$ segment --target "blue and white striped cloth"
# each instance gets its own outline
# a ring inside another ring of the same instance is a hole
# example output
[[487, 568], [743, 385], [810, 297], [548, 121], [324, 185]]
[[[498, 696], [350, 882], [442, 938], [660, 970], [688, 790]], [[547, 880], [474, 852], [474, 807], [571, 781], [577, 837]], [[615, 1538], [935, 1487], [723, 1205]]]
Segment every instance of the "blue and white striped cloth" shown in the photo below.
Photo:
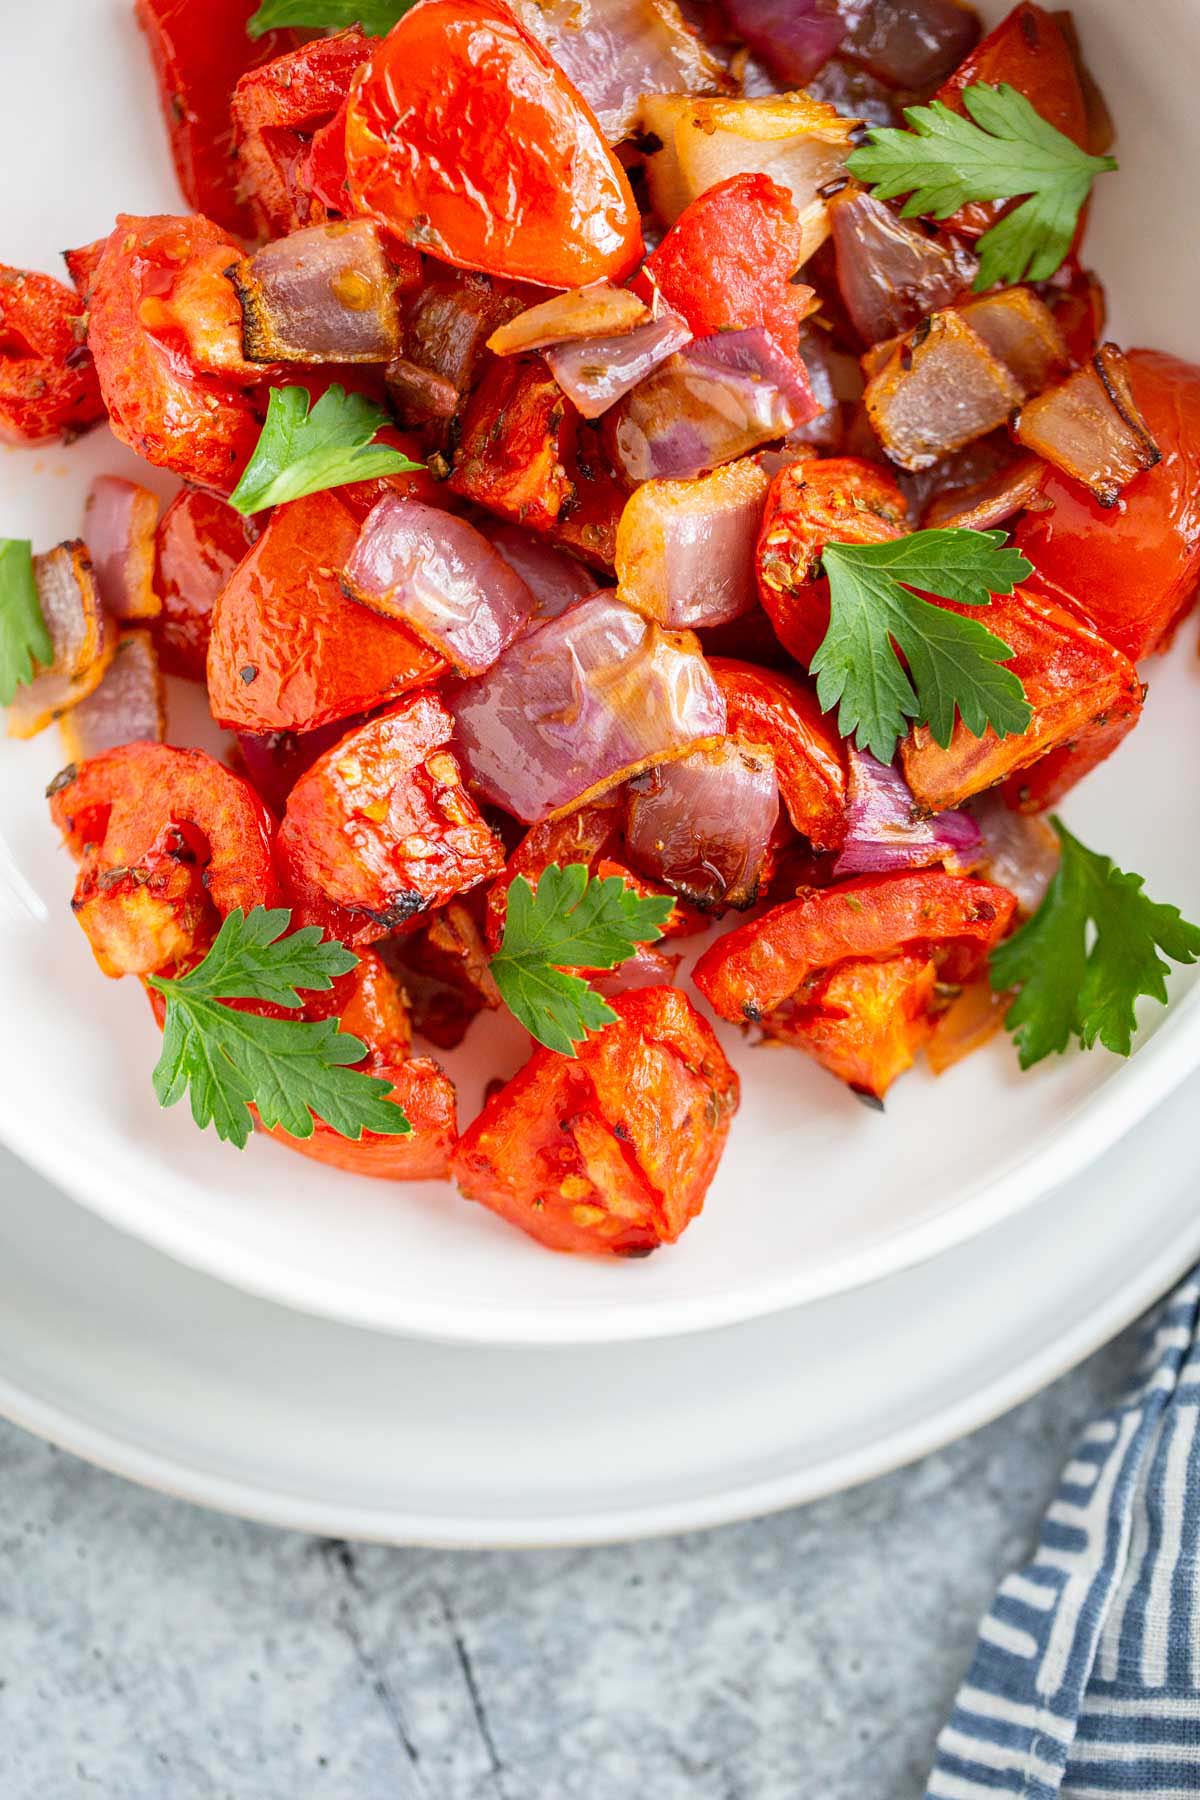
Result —
[[1114, 1795], [1150, 1800], [1197, 1800], [1200, 1795], [1200, 1432], [1200, 1272], [1166, 1300], [1150, 1327], [1136, 1387], [1086, 1427], [1044, 1520], [1036, 1553], [1020, 1572], [1006, 1577], [981, 1625], [977, 1649], [949, 1722], [940, 1735], [926, 1800], [989, 1800], [997, 1794], [1028, 1800], [1111, 1800]]

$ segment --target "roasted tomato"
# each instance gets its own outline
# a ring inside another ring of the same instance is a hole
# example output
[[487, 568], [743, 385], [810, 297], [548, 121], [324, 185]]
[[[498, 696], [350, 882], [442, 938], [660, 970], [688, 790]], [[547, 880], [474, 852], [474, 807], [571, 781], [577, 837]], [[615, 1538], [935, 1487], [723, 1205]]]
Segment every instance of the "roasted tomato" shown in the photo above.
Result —
[[[1024, 95], [1041, 116], [1083, 148], [1088, 148], [1088, 114], [1073, 48], [1054, 14], [1023, 0], [967, 57], [934, 96], [954, 111], [963, 114], [962, 89], [975, 83], [1008, 84]], [[972, 236], [984, 233], [1012, 202], [976, 202], [967, 205], [945, 222], [946, 228]]]
[[408, 243], [445, 261], [559, 288], [579, 286], [604, 277], [621, 281], [637, 265], [642, 253], [640, 221], [633, 194], [591, 111], [546, 51], [503, 5], [484, 0], [421, 0], [386, 36], [352, 91], [346, 125], [347, 179], [353, 210], [374, 216]]
[[251, 213], [238, 199], [230, 105], [236, 82], [247, 71], [285, 52], [295, 44], [296, 34], [288, 30], [267, 32], [256, 43], [245, 30], [257, 0], [206, 0], [202, 7], [193, 0], [135, 0], [138, 21], [147, 36], [178, 181], [188, 206], [213, 218], [221, 227], [244, 236], [253, 233]]
[[803, 232], [789, 191], [761, 173], [743, 173], [706, 190], [687, 207], [646, 261], [645, 272], [670, 308], [683, 316], [697, 338], [730, 328], [764, 327], [787, 357], [799, 359], [799, 323], [811, 308], [813, 289], [793, 281], [804, 255]]
[[301, 732], [375, 708], [410, 688], [432, 681], [445, 671], [445, 664], [400, 625], [379, 616], [343, 595], [338, 576], [358, 537], [359, 519], [335, 491], [323, 491], [275, 509], [260, 539], [219, 594], [213, 612], [208, 661], [209, 699], [214, 718], [231, 728], [256, 733], [286, 730]]
[[783, 468], [774, 478], [768, 494], [756, 552], [757, 579], [761, 601], [782, 644], [801, 665], [807, 668], [829, 627], [829, 585], [818, 573], [821, 555], [829, 541], [864, 544], [891, 541], [908, 530], [907, 504], [894, 478], [880, 466], [854, 456], [800, 462]]
[[204, 753], [143, 742], [124, 746], [62, 771], [49, 790], [52, 817], [81, 866], [72, 906], [102, 969], [109, 975], [156, 973], [186, 963], [205, 951], [222, 917], [234, 909], [277, 904], [279, 895], [272, 854], [270, 814], [248, 783]]
[[1014, 542], [1035, 566], [1034, 582], [1087, 618], [1103, 636], [1134, 662], [1165, 647], [1176, 625], [1194, 602], [1200, 574], [1200, 368], [1160, 352], [1133, 350], [1127, 357], [1134, 397], [1161, 452], [1161, 462], [1132, 481], [1112, 508], [1102, 508], [1086, 487], [1052, 468], [1043, 488], [1046, 511], [1026, 513], [1018, 524]]
[[384, 1136], [366, 1131], [358, 1141], [349, 1140], [318, 1120], [311, 1137], [299, 1140], [277, 1127], [267, 1135], [318, 1163], [350, 1173], [390, 1180], [431, 1180], [447, 1178], [457, 1137], [455, 1088], [449, 1078], [432, 1059], [417, 1058], [393, 1064], [370, 1062], [368, 1072], [392, 1082], [391, 1099], [400, 1105], [413, 1130], [406, 1135]]
[[184, 488], [167, 507], [157, 527], [154, 587], [163, 604], [151, 627], [163, 672], [198, 682], [204, 682], [213, 606], [230, 575], [257, 540], [257, 526], [217, 497], [201, 490]]
[[0, 265], [0, 440], [19, 444], [74, 435], [103, 419], [105, 410], [94, 365], [85, 342], [84, 304], [79, 295], [49, 276]]
[[231, 107], [241, 182], [256, 229], [262, 237], [284, 236], [304, 225], [322, 223], [328, 210], [305, 185], [304, 167], [315, 132], [330, 122], [346, 99], [355, 72], [370, 55], [375, 41], [352, 29], [327, 38], [317, 38], [242, 76], [234, 90]]
[[852, 958], [837, 964], [776, 1009], [763, 1023], [769, 1037], [807, 1052], [861, 1096], [881, 1101], [892, 1081], [910, 1067], [932, 1034], [938, 1009], [936, 962], [929, 955], [903, 954], [882, 960]]
[[807, 892], [728, 932], [707, 949], [694, 967], [695, 983], [719, 1015], [736, 1022], [762, 1023], [778, 1008], [799, 995], [813, 976], [851, 959], [878, 959], [921, 948], [933, 956], [947, 981], [962, 982], [978, 971], [988, 950], [1008, 930], [1017, 902], [1008, 890], [986, 882], [952, 876], [941, 870], [864, 877]]
[[463, 1192], [555, 1250], [637, 1257], [676, 1239], [699, 1211], [718, 1164], [738, 1100], [738, 1083], [710, 1028], [679, 990], [658, 986], [616, 997], [617, 1020], [583, 1045], [576, 1061], [539, 1048], [522, 1070], [494, 1095], [460, 1141], [451, 1169]]
[[291, 790], [277, 844], [282, 871], [298, 895], [313, 894], [344, 915], [343, 942], [366, 944], [496, 874], [503, 865], [503, 847], [488, 828], [463, 785], [458, 763], [447, 747], [453, 731], [453, 718], [433, 695], [420, 694], [351, 732], [321, 757]]
[[161, 216], [142, 218], [120, 215], [95, 271], [88, 327], [88, 341], [114, 433], [147, 460], [224, 494], [232, 490], [257, 442], [261, 420], [254, 401], [230, 379], [201, 372], [189, 358], [186, 339], [169, 311], [174, 285], [191, 260], [219, 248], [237, 258], [240, 248], [208, 219]]
[[368, 1049], [364, 1061], [370, 1065], [397, 1065], [409, 1057], [412, 1041], [411, 1024], [403, 996], [393, 974], [377, 951], [366, 947], [358, 952], [358, 964], [347, 974], [335, 979], [330, 990], [305, 993], [304, 1016], [310, 1019], [338, 1018], [342, 1030], [362, 1040]]
[[[1022, 683], [1034, 716], [1025, 732], [1000, 738], [990, 729], [977, 738], [958, 721], [948, 748], [939, 748], [926, 727], [915, 727], [900, 749], [905, 776], [918, 804], [935, 812], [949, 808], [1032, 765], [1051, 752], [1059, 753], [1048, 794], [1054, 799], [1113, 750], [1137, 720], [1142, 707], [1142, 689], [1134, 667], [1125, 656], [1066, 609], [1028, 589], [1017, 588], [1011, 596], [994, 596], [985, 616], [988, 628], [1014, 652], [1007, 665]], [[940, 599], [938, 603], [964, 616], [979, 617], [978, 610]]]
[[844, 839], [847, 778], [845, 751], [831, 719], [822, 714], [812, 689], [782, 674], [722, 658], [711, 658], [709, 665], [726, 700], [728, 734], [743, 742], [766, 745], [773, 754], [779, 789], [792, 824], [819, 850], [836, 849]]
[[617, 484], [594, 429], [586, 427], [540, 358], [517, 357], [495, 360], [470, 399], [462, 419], [461, 438], [450, 486], [457, 494], [494, 513], [552, 536], [610, 572], [614, 565], [617, 527], [626, 496]]

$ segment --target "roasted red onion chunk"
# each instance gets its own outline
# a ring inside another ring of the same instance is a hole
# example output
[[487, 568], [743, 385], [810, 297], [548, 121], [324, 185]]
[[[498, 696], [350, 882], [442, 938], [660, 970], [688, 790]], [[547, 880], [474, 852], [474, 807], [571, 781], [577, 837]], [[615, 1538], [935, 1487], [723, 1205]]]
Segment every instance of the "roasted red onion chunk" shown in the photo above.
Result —
[[666, 361], [624, 399], [615, 415], [612, 442], [614, 457], [630, 481], [639, 482], [653, 478], [688, 478], [736, 459], [763, 444], [781, 438], [819, 410], [801, 365], [786, 358], [761, 327], [709, 336], [692, 343]]
[[630, 290], [603, 280], [550, 297], [500, 325], [490, 336], [486, 347], [499, 356], [516, 355], [582, 339], [605, 338], [624, 334], [652, 319], [650, 309]]
[[128, 743], [163, 740], [165, 729], [163, 689], [155, 649], [148, 630], [131, 631], [118, 641], [114, 657], [97, 689], [68, 711], [61, 722], [62, 737], [70, 760], [77, 763]]
[[513, 9], [529, 33], [541, 42], [589, 104], [610, 143], [619, 143], [634, 128], [641, 96], [657, 92], [697, 94], [719, 91], [724, 76], [697, 35], [690, 30], [675, 0], [514, 0]]
[[1017, 287], [972, 300], [960, 308], [961, 314], [990, 350], [1010, 371], [1025, 396], [1036, 394], [1070, 367], [1071, 357], [1051, 310], [1027, 288]]
[[861, 63], [883, 82], [903, 90], [921, 90], [936, 87], [954, 71], [978, 41], [981, 29], [975, 12], [957, 0], [875, 0], [864, 6], [860, 0], [838, 0], [838, 9], [850, 19], [850, 29], [841, 47], [841, 55]]
[[640, 988], [677, 985], [677, 973], [681, 957], [680, 953], [668, 953], [657, 944], [639, 945], [630, 956], [611, 970], [597, 972], [589, 979], [598, 992], [608, 997]]
[[600, 585], [595, 574], [569, 554], [520, 525], [488, 522], [488, 538], [491, 546], [517, 574], [530, 590], [534, 601], [533, 621], [537, 622], [557, 616], [576, 601], [592, 595]]
[[639, 485], [625, 506], [617, 531], [616, 565], [621, 598], [647, 616], [672, 629], [718, 626], [740, 617], [756, 606], [755, 548], [770, 480], [754, 459], [742, 459], [704, 477], [685, 480], [652, 480]]
[[600, 417], [669, 357], [691, 342], [691, 333], [685, 321], [677, 314], [667, 311], [621, 336], [587, 338], [545, 349], [544, 356], [557, 382], [584, 418]]
[[977, 821], [966, 812], [949, 811], [930, 817], [921, 817], [902, 773], [849, 744], [847, 826], [843, 848], [834, 869], [835, 876], [886, 873], [944, 863], [956, 873], [966, 858], [970, 867], [982, 837]]
[[1140, 473], [1161, 461], [1161, 455], [1132, 394], [1125, 356], [1114, 344], [1103, 344], [1088, 365], [1022, 407], [1013, 430], [1020, 443], [1090, 489], [1101, 506], [1115, 506], [1122, 490]]
[[582, 601], [531, 631], [486, 674], [465, 684], [449, 702], [457, 720], [456, 749], [472, 784], [485, 797], [526, 823], [535, 823], [603, 791], [649, 765], [683, 754], [691, 745], [724, 736], [725, 702], [693, 638], [667, 634], [606, 593]]
[[863, 190], [848, 188], [831, 200], [828, 209], [835, 252], [838, 286], [849, 317], [868, 346], [909, 330], [930, 310], [947, 305], [969, 288], [978, 269], [976, 258], [951, 240], [934, 239]]
[[20, 738], [36, 735], [67, 709], [96, 690], [112, 658], [116, 635], [114, 623], [102, 611], [90, 558], [85, 545], [76, 539], [32, 558], [39, 602], [54, 652], [51, 666], [37, 669], [33, 682], [19, 686], [7, 711], [8, 735]]
[[228, 270], [243, 311], [243, 352], [250, 361], [354, 362], [387, 362], [400, 351], [400, 328], [393, 273], [375, 224], [363, 220], [312, 226], [269, 244]]
[[756, 901], [768, 846], [778, 818], [779, 796], [773, 757], [768, 749], [729, 740], [644, 772], [630, 783], [626, 838], [631, 855], [642, 870], [702, 909], [747, 908]]
[[526, 624], [534, 609], [534, 595], [513, 568], [469, 522], [431, 506], [392, 494], [379, 501], [367, 517], [343, 575], [348, 592], [373, 610], [401, 621], [433, 647], [461, 674], [479, 674], [491, 666]]
[[1017, 898], [1019, 913], [1029, 917], [1039, 908], [1060, 860], [1059, 840], [1045, 817], [1018, 813], [1007, 807], [998, 793], [986, 794], [970, 802], [970, 811], [981, 831], [981, 843], [973, 858], [973, 868], [983, 878], [1009, 890]]
[[122, 622], [151, 617], [161, 610], [161, 601], [153, 589], [156, 529], [159, 509], [157, 497], [142, 486], [120, 477], [102, 474], [93, 481], [88, 493], [85, 512], [85, 536], [101, 601], [108, 614]]
[[833, 0], [724, 0], [724, 11], [738, 37], [754, 50], [779, 81], [798, 87], [806, 86], [838, 49], [847, 32], [846, 9]]
[[898, 343], [869, 381], [864, 396], [868, 419], [890, 459], [911, 472], [927, 468], [941, 458], [1004, 424], [1021, 399], [1021, 390], [1006, 366], [997, 359], [957, 311], [934, 312], [908, 339]]
[[458, 389], [444, 377], [402, 357], [396, 357], [388, 363], [385, 373], [385, 381], [391, 406], [397, 420], [403, 426], [419, 429], [425, 426], [442, 424], [450, 419], [457, 409], [461, 397]]
[[1002, 524], [1023, 510], [1045, 510], [1049, 503], [1041, 497], [1048, 470], [1046, 464], [1035, 456], [1019, 456], [1005, 467], [980, 482], [934, 497], [921, 521], [926, 528], [965, 528], [985, 531]]

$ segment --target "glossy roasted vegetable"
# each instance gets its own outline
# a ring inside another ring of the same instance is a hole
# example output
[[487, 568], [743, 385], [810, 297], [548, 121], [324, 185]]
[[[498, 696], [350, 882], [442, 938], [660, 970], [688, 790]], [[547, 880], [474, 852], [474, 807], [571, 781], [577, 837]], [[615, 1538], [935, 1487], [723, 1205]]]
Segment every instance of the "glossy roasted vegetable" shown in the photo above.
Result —
[[47, 667], [38, 667], [30, 684], [18, 686], [7, 712], [8, 735], [23, 738], [38, 734], [69, 708], [95, 691], [111, 663], [116, 644], [115, 623], [103, 613], [90, 559], [85, 545], [77, 539], [33, 558], [33, 573], [39, 605], [53, 649], [53, 662]]
[[19, 444], [72, 436], [103, 419], [105, 409], [91, 355], [86, 346], [86, 318], [81, 297], [49, 276], [0, 264], [0, 440]]
[[183, 488], [166, 509], [157, 527], [153, 590], [161, 605], [152, 627], [163, 672], [197, 682], [205, 681], [212, 612], [218, 595], [259, 536], [257, 525], [215, 496], [198, 489]]
[[305, 178], [305, 162], [316, 133], [331, 122], [347, 98], [355, 72], [369, 57], [376, 41], [353, 29], [305, 43], [241, 77], [235, 88], [231, 108], [235, 131], [239, 181], [260, 237], [281, 237], [304, 226], [322, 222], [329, 210]]
[[793, 825], [821, 852], [841, 845], [845, 831], [846, 785], [846, 755], [832, 720], [822, 713], [811, 688], [783, 674], [725, 658], [713, 657], [709, 666], [725, 701], [728, 734], [746, 746], [765, 746], [771, 753], [780, 793]]
[[114, 748], [137, 741], [160, 742], [165, 735], [165, 698], [153, 641], [148, 631], [138, 630], [121, 635], [101, 681], [94, 691], [71, 707], [59, 722], [64, 749], [71, 762], [79, 763]]

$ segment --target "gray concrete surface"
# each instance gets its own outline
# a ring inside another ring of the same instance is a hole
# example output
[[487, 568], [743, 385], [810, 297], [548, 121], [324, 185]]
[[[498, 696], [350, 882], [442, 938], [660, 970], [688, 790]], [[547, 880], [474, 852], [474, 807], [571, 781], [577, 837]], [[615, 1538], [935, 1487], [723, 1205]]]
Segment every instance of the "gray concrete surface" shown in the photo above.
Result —
[[919, 1800], [938, 1728], [970, 1652], [975, 1624], [999, 1576], [1024, 1555], [1077, 1425], [1114, 1390], [1133, 1364], [1130, 1332], [1046, 1393], [961, 1443], [866, 1488], [753, 1524], [631, 1546], [567, 1552], [463, 1554], [361, 1547], [286, 1534], [191, 1508], [94, 1470], [11, 1427], [0, 1426], [0, 1800], [635, 1800]]

